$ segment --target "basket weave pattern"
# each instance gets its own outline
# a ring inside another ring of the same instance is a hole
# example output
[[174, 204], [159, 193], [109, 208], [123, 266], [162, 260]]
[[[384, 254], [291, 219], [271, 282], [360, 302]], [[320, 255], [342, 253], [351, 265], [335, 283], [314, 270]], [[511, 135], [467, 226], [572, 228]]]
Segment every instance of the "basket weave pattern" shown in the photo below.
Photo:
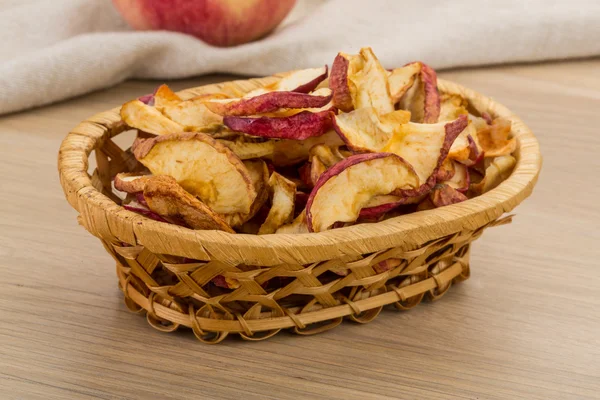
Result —
[[[67, 199], [80, 214], [79, 221], [87, 230], [99, 238], [116, 261], [119, 283], [129, 310], [145, 313], [151, 326], [162, 331], [173, 331], [182, 326], [191, 328], [198, 339], [206, 343], [219, 343], [230, 333], [236, 333], [248, 340], [261, 340], [273, 336], [282, 329], [290, 329], [299, 334], [319, 333], [337, 326], [345, 317], [361, 324], [375, 319], [385, 305], [394, 304], [397, 309], [406, 310], [418, 305], [425, 297], [434, 300], [445, 294], [452, 284], [469, 278], [469, 246], [486, 228], [509, 222], [511, 217], [501, 217], [529, 195], [536, 181], [541, 164], [537, 142], [525, 125], [502, 106], [476, 93], [449, 82], [440, 81], [440, 90], [464, 95], [475, 109], [513, 120], [513, 134], [519, 138], [518, 163], [511, 177], [489, 193], [464, 203], [396, 218], [376, 224], [364, 224], [317, 234], [250, 236], [191, 230], [152, 221], [123, 209], [111, 188], [111, 181], [118, 172], [138, 170], [139, 165], [130, 152], [117, 146], [112, 138], [126, 130], [116, 109], [96, 115], [75, 128], [64, 141], [59, 154], [59, 173]], [[220, 92], [235, 96], [275, 81], [277, 76], [254, 80], [238, 81], [187, 90], [180, 94], [185, 98], [205, 93]], [[217, 288], [211, 281], [218, 275], [239, 281], [239, 287], [232, 289]], [[97, 167], [91, 176], [87, 174], [89, 153], [95, 151]], [[382, 271], [375, 267], [387, 259], [390, 269]]]

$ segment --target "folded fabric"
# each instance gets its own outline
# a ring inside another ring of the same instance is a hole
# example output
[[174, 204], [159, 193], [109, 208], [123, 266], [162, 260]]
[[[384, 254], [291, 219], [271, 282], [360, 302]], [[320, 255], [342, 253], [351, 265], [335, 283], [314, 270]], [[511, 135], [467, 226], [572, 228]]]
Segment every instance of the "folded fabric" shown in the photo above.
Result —
[[372, 46], [386, 68], [400, 66], [412, 60], [422, 60], [437, 68], [582, 57], [600, 55], [600, 2], [595, 0], [552, 1], [548, 0], [514, 0], [492, 1], [470, 0], [435, 0], [425, 1], [403, 0], [300, 0], [296, 10], [275, 32], [262, 40], [231, 48], [215, 48], [187, 35], [165, 31], [137, 32], [130, 30], [108, 0], [4, 0], [0, 6], [0, 37], [4, 38], [0, 51], [0, 114], [46, 104], [110, 86], [129, 78], [172, 79], [217, 72], [261, 76], [292, 69], [330, 64], [338, 51], [355, 52], [362, 46]]

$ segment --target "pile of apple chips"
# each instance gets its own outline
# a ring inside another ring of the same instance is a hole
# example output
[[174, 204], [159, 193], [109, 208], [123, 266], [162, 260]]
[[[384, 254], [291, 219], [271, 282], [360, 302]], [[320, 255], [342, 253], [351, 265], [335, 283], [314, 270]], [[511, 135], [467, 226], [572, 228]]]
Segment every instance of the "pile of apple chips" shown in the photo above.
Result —
[[276, 83], [235, 98], [212, 93], [184, 101], [164, 84], [153, 93], [122, 105], [121, 117], [128, 126], [139, 131], [131, 151], [145, 169], [142, 173], [119, 173], [114, 180], [115, 189], [126, 193], [123, 207], [157, 220], [191, 228], [260, 234], [318, 232], [364, 222], [375, 222], [391, 217], [461, 202], [494, 188], [511, 173], [516, 161], [512, 154], [516, 148], [516, 139], [510, 138], [511, 124], [508, 120], [470, 114], [467, 100], [457, 95], [438, 93], [436, 71], [422, 62], [414, 62], [390, 71], [383, 68], [370, 48], [363, 48], [358, 55], [338, 54], [329, 73], [327, 66], [291, 72]]

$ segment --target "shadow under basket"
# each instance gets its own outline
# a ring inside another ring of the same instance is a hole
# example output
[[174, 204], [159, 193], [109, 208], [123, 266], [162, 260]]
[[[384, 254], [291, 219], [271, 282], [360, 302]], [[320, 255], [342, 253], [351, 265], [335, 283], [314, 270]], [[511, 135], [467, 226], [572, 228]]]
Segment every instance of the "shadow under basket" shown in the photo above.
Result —
[[[302, 335], [319, 333], [335, 327], [345, 318], [364, 324], [376, 318], [384, 306], [393, 304], [399, 310], [407, 310], [419, 304], [424, 298], [435, 300], [444, 295], [452, 285], [469, 277], [469, 245], [487, 228], [510, 222], [511, 216], [503, 216], [531, 194], [541, 167], [541, 157], [537, 140], [521, 120], [503, 106], [471, 90], [451, 82], [439, 80], [440, 92], [460, 94], [469, 100], [473, 112], [487, 112], [493, 117], [504, 117], [512, 121], [512, 135], [518, 139], [517, 163], [510, 177], [494, 189], [480, 196], [458, 204], [401, 216], [376, 223], [361, 224], [319, 233], [262, 235], [230, 234], [217, 231], [197, 231], [152, 220], [124, 209], [112, 189], [111, 182], [116, 173], [135, 170], [140, 166], [128, 150], [121, 149], [112, 139], [128, 129], [121, 121], [118, 108], [98, 114], [81, 123], [68, 134], [60, 148], [58, 164], [61, 183], [68, 201], [79, 213], [79, 223], [99, 239], [116, 261], [119, 284], [129, 310], [145, 313], [150, 325], [167, 333], [186, 326], [204, 343], [219, 343], [233, 332], [248, 340], [265, 340], [285, 328]], [[201, 94], [219, 92], [237, 96], [280, 79], [273, 77], [236, 81], [189, 89], [178, 93], [185, 99]], [[225, 289], [214, 284], [214, 277], [235, 280], [235, 289]], [[97, 166], [91, 177], [88, 172], [88, 159], [93, 150]]]

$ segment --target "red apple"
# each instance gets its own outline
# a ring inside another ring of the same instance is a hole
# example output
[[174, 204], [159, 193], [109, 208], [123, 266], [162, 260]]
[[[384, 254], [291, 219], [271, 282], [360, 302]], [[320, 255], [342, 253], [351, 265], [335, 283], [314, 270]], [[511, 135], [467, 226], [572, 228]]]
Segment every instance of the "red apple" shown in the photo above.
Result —
[[261, 38], [277, 27], [291, 10], [295, 4], [296, 0], [124, 0], [113, 0], [113, 3], [124, 18], [132, 27], [138, 30], [167, 30], [180, 32], [192, 35], [212, 45], [219, 46], [232, 46], [241, 44]]

